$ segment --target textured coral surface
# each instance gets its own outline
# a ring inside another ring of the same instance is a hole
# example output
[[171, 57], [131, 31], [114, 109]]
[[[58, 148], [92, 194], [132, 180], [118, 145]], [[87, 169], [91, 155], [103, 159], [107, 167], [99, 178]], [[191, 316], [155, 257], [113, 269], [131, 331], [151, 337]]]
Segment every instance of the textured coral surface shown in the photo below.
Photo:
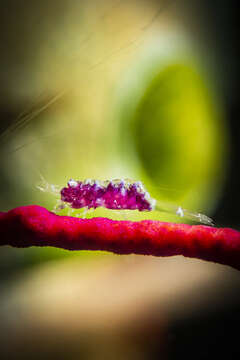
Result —
[[234, 267], [240, 270], [240, 232], [229, 228], [217, 228], [200, 225], [194, 225], [178, 224], [148, 220], [136, 222], [128, 221], [116, 221], [106, 218], [81, 219], [67, 216], [60, 216], [55, 214], [40, 206], [33, 205], [15, 208], [5, 213], [0, 213], [0, 245], [9, 245], [17, 247], [42, 246], [50, 246], [62, 248], [70, 250], [102, 250], [109, 251], [120, 254], [129, 254], [131, 253], [158, 256], [182, 255], [216, 262]]

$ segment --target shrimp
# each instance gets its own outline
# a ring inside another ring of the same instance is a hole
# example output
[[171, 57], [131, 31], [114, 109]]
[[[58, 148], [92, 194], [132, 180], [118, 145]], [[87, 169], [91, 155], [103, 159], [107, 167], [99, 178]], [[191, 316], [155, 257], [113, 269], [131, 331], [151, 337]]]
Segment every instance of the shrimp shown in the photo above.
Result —
[[43, 179], [43, 183], [37, 187], [42, 191], [53, 193], [60, 197], [58, 204], [55, 208], [55, 211], [68, 207], [72, 209], [95, 209], [99, 207], [114, 210], [132, 210], [145, 211], [149, 212], [154, 210], [173, 214], [181, 217], [208, 225], [214, 225], [213, 220], [204, 214], [192, 212], [179, 206], [159, 201], [151, 197], [141, 181], [135, 181], [128, 179], [115, 179], [103, 181], [88, 179], [82, 181], [78, 181], [71, 179], [68, 182], [66, 187], [61, 188], [55, 185], [50, 185]]

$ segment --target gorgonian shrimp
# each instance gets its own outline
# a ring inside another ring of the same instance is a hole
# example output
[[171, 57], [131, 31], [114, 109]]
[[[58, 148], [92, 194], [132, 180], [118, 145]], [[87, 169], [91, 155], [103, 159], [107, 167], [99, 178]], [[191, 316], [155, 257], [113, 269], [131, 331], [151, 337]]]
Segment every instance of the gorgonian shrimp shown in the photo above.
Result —
[[158, 211], [171, 213], [180, 217], [195, 221], [208, 225], [213, 225], [213, 220], [204, 214], [192, 212], [181, 207], [159, 201], [151, 197], [141, 181], [133, 181], [129, 179], [116, 179], [103, 181], [88, 179], [81, 181], [69, 180], [66, 187], [61, 188], [57, 186], [48, 184], [44, 178], [41, 185], [37, 186], [39, 190], [50, 192], [61, 196], [55, 209], [55, 212], [69, 206], [70, 209], [82, 209], [86, 210], [101, 207], [112, 210], [137, 210], [141, 212], [144, 211]]

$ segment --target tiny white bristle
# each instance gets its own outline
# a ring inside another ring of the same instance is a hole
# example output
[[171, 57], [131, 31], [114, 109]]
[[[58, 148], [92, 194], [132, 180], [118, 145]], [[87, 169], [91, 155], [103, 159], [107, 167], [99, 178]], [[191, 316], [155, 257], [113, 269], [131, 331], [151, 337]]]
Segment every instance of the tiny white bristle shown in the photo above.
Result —
[[146, 200], [150, 200], [151, 198], [150, 194], [146, 191], [145, 190], [144, 197]]
[[107, 180], [104, 180], [103, 182], [103, 186], [106, 187], [108, 186], [111, 181]]
[[141, 181], [137, 181], [139, 182], [136, 182], [137, 188], [138, 186], [138, 191], [143, 194], [144, 193], [147, 191], [145, 190], [143, 185]]
[[128, 184], [126, 185], [130, 185], [134, 183], [134, 181], [132, 179], [126, 178], [123, 180]]
[[151, 204], [152, 210], [154, 210], [156, 205], [156, 200], [155, 199], [151, 199], [150, 204]]
[[94, 183], [98, 189], [101, 185], [100, 182], [97, 180], [95, 180]]
[[115, 184], [113, 185], [119, 185], [121, 183], [121, 179], [114, 179], [111, 181]]
[[178, 207], [177, 211], [176, 212], [177, 215], [181, 217], [184, 217], [184, 212], [182, 208], [183, 207]]
[[76, 181], [72, 179], [71, 178], [68, 182], [68, 185], [71, 187], [77, 187], [78, 184], [77, 181]]

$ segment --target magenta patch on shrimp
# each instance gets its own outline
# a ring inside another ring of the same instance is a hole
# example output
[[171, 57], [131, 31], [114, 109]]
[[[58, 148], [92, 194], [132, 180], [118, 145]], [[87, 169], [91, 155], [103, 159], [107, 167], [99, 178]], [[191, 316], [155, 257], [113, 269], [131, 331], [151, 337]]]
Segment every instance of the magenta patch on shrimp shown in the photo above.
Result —
[[62, 188], [60, 192], [62, 201], [69, 204], [71, 208], [78, 209], [82, 208], [95, 209], [99, 207], [102, 207], [113, 210], [127, 210], [150, 211], [154, 210], [156, 201], [150, 197], [149, 193], [144, 189], [143, 185], [140, 181], [134, 182], [123, 180], [115, 180], [102, 182], [95, 180], [90, 180], [80, 181], [70, 180], [67, 187]]

